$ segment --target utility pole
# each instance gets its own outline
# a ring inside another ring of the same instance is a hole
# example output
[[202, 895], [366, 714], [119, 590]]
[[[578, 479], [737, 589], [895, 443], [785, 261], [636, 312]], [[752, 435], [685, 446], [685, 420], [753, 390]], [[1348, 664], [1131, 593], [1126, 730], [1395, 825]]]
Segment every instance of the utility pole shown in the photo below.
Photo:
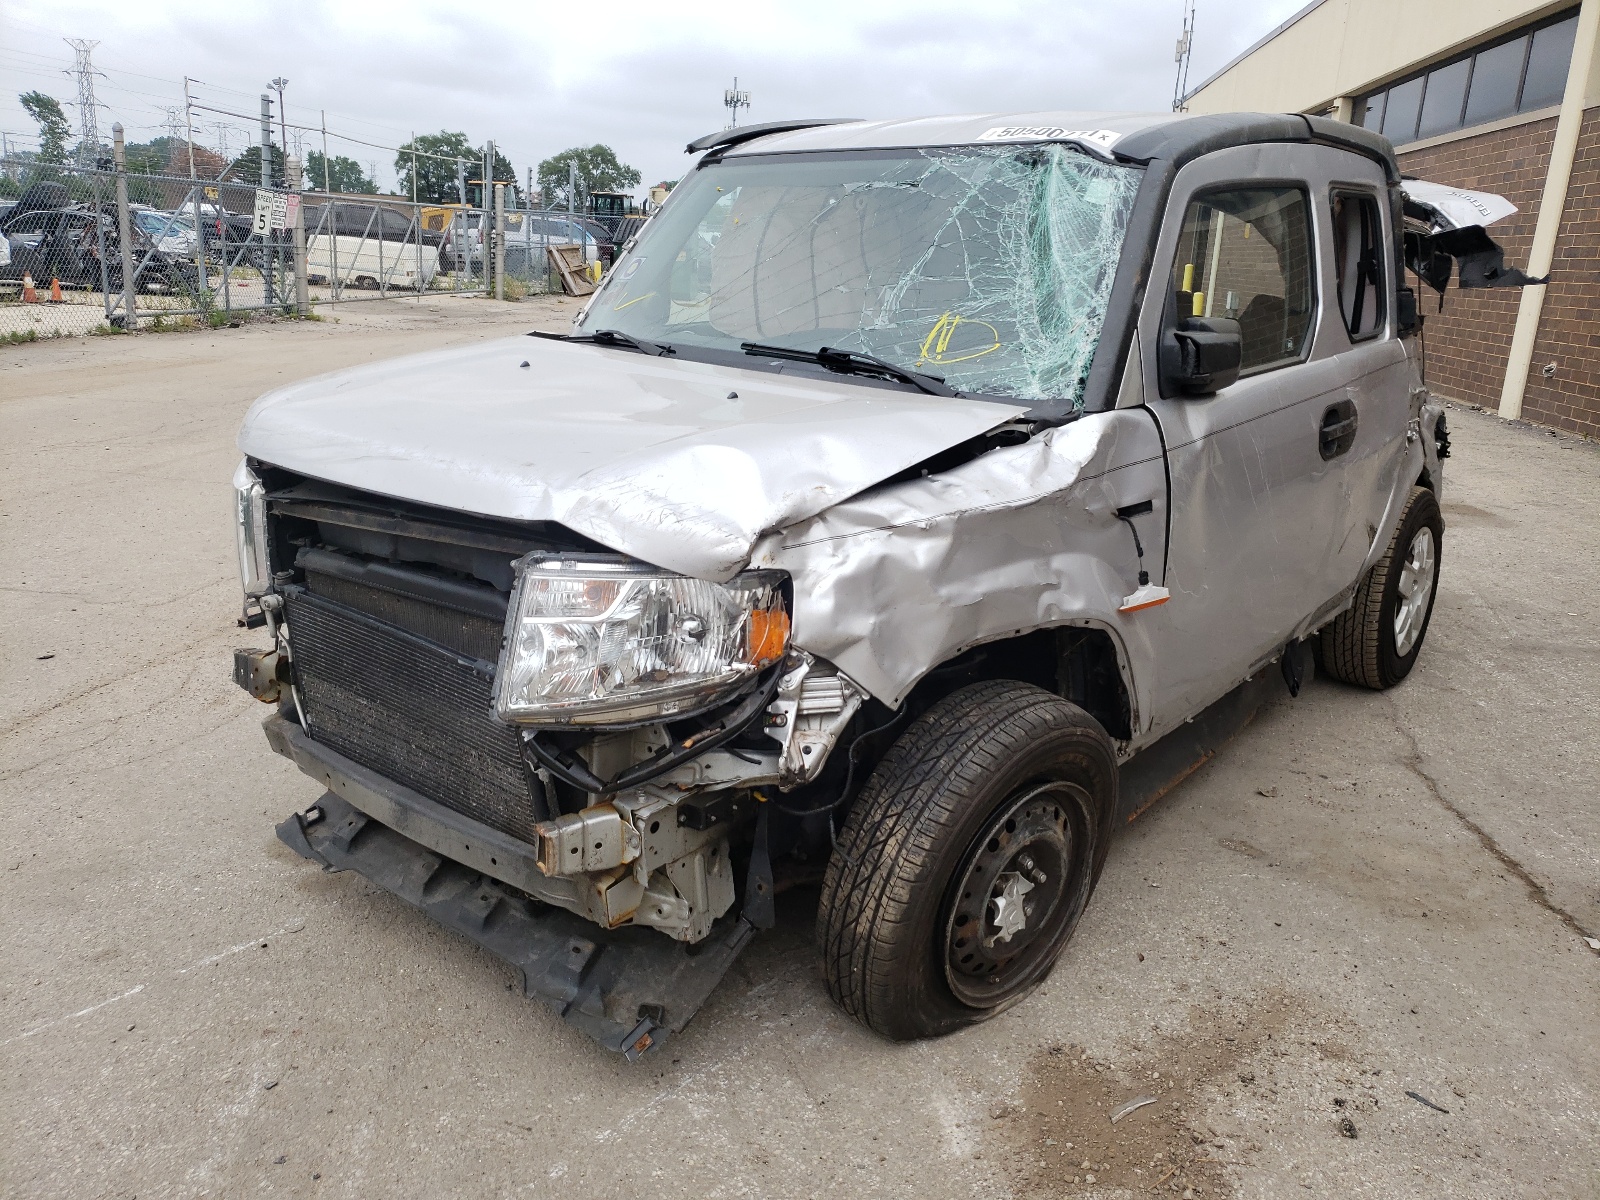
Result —
[[96, 72], [91, 61], [91, 51], [99, 41], [79, 38], [65, 38], [66, 43], [75, 50], [74, 73], [77, 79], [81, 137], [78, 153], [78, 165], [92, 167], [99, 156], [99, 143], [97, 123], [97, 103], [94, 91], [94, 79]]
[[196, 230], [195, 255], [198, 285], [202, 295], [207, 291], [207, 269], [205, 249], [206, 229], [202, 216], [194, 150], [192, 111], [192, 99], [190, 91], [190, 78], [185, 76], [183, 81], [185, 98], [185, 119], [189, 175], [191, 183], [190, 197]]
[[1175, 48], [1175, 61], [1177, 65], [1172, 111], [1177, 112], [1187, 112], [1187, 86], [1195, 18], [1195, 0], [1185, 0], [1182, 31]]
[[[264, 92], [261, 96], [260, 133], [260, 188], [264, 191], [270, 191], [272, 187], [271, 160], [272, 145], [271, 132], [271, 97]], [[263, 251], [262, 260], [265, 301], [270, 306], [274, 300], [273, 277], [273, 256], [267, 252], [272, 240], [270, 231], [262, 233]]]

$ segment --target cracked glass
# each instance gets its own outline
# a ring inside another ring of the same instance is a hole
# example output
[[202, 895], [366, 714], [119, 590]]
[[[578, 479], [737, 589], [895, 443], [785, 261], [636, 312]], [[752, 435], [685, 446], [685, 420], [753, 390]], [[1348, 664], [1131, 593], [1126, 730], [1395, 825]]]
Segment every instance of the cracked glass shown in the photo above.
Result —
[[739, 351], [743, 342], [762, 342], [810, 352], [825, 346], [862, 353], [944, 378], [960, 392], [1078, 408], [1100, 333], [1141, 170], [1102, 161], [1070, 145], [1033, 145], [734, 158], [697, 171], [685, 181], [611, 276], [585, 318], [584, 329], [612, 329], [673, 346]]

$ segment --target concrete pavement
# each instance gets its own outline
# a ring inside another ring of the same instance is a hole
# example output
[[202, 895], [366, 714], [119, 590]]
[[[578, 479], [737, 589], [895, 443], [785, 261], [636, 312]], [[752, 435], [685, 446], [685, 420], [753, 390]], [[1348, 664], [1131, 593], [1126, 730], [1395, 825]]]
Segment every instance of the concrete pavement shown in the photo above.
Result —
[[[1212, 763], [1123, 834], [1073, 945], [1039, 993], [989, 1024], [939, 1042], [889, 1046], [853, 1024], [826, 1001], [810, 950], [813, 893], [780, 897], [780, 928], [759, 940], [682, 1037], [630, 1068], [512, 991], [511, 971], [353, 875], [322, 875], [275, 842], [272, 825], [319, 790], [264, 745], [258, 706], [229, 681], [238, 599], [228, 491], [238, 419], [260, 391], [321, 370], [566, 320], [572, 302], [349, 305], [340, 322], [0, 347], [0, 937], [0, 1191], [15, 1196], [909, 1196], [1240, 1196], [1600, 1196], [1600, 957], [1581, 938], [1600, 935], [1600, 840], [1595, 807], [1600, 721], [1600, 449], [1452, 410], [1442, 590], [1418, 671], [1383, 696], [1320, 681], [1263, 715]], [[1140, 1094], [1157, 1099], [1113, 1126], [1108, 1112]]]

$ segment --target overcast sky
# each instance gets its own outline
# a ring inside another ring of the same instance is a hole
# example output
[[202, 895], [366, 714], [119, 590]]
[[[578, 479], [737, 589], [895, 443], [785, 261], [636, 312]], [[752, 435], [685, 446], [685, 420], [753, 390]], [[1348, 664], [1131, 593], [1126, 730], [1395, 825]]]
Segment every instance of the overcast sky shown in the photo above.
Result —
[[[225, 4], [144, 0], [114, 4], [64, 0], [0, 0], [0, 128], [32, 149], [37, 133], [16, 99], [37, 87], [68, 104], [77, 99], [65, 37], [93, 38], [102, 137], [117, 119], [138, 142], [162, 134], [172, 105], [181, 124], [184, 75], [205, 81], [193, 87], [198, 103], [246, 116], [196, 112], [197, 140], [214, 147], [221, 135], [235, 155], [243, 148], [266, 80], [285, 76], [288, 120], [317, 127], [323, 109], [331, 132], [392, 148], [417, 131], [464, 130], [475, 145], [492, 137], [524, 176], [527, 167], [568, 146], [608, 143], [650, 183], [680, 176], [689, 164], [683, 143], [727, 124], [722, 94], [737, 78], [752, 100], [740, 123], [803, 116], [878, 117], [941, 113], [1051, 109], [1165, 109], [1170, 105], [1183, 0], [1069, 0], [981, 3], [821, 0], [558, 4], [489, 5], [231, 0]], [[1196, 83], [1300, 7], [1304, 0], [1200, 0], [1190, 83]], [[334, 136], [329, 151], [377, 164], [380, 185], [393, 186], [393, 153]]]

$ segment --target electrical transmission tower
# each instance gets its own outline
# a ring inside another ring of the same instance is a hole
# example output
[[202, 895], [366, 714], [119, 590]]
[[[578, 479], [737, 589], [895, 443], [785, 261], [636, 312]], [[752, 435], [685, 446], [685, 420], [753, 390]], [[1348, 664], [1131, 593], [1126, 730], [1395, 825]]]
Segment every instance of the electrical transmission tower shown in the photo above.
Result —
[[99, 156], [100, 143], [97, 124], [97, 104], [94, 89], [95, 70], [91, 61], [91, 52], [99, 41], [79, 38], [65, 38], [66, 43], [74, 49], [76, 58], [74, 69], [78, 87], [77, 104], [80, 116], [81, 140], [78, 149], [79, 165], [92, 167]]
[[1175, 58], [1177, 68], [1172, 108], [1174, 112], [1187, 112], [1187, 84], [1195, 19], [1195, 0], [1185, 0], [1182, 31], [1176, 45]]

